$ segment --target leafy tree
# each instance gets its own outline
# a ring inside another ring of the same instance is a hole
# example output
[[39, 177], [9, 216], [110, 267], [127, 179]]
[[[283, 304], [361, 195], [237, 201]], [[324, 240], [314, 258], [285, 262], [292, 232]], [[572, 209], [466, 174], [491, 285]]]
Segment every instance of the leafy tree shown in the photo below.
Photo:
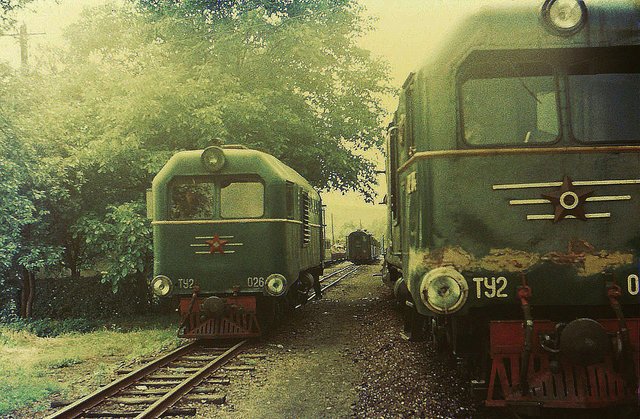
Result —
[[12, 16], [13, 12], [33, 0], [0, 0], [0, 29], [9, 27], [15, 23], [15, 22]]
[[[361, 16], [362, 10], [353, 2], [344, 0], [322, 1], [289, 0], [269, 1], [233, 0], [221, 1], [142, 1], [138, 2], [161, 16], [154, 23], [168, 25], [167, 31], [157, 30], [159, 37], [179, 51], [187, 51], [189, 63], [201, 76], [200, 81], [215, 81], [202, 86], [212, 94], [198, 111], [210, 116], [208, 120], [220, 127], [215, 132], [236, 142], [272, 153], [290, 165], [321, 189], [357, 190], [371, 199], [375, 180], [373, 164], [362, 156], [362, 152], [381, 145], [379, 126], [384, 113], [380, 105], [381, 95], [389, 92], [386, 66], [356, 45], [355, 39], [370, 27]], [[197, 29], [189, 37], [182, 28]]]
[[[21, 290], [21, 316], [30, 317], [35, 285], [35, 271], [56, 265], [60, 257], [60, 249], [51, 239], [45, 219], [47, 212], [40, 204], [47, 192], [37, 187], [37, 174], [38, 170], [34, 150], [21, 140], [19, 131], [14, 123], [16, 113], [22, 110], [17, 104], [16, 95], [20, 92], [11, 76], [10, 68], [2, 68], [0, 74], [3, 83], [0, 87], [0, 287], [5, 295], [2, 299], [5, 307], [14, 307], [14, 303], [12, 294], [18, 286]], [[6, 318], [9, 313], [2, 313], [2, 318]]]
[[159, 169], [176, 150], [206, 147], [217, 137], [269, 152], [296, 169], [319, 188], [352, 189], [371, 197], [374, 178], [373, 164], [361, 155], [363, 151], [380, 146], [381, 95], [389, 91], [386, 66], [356, 45], [355, 38], [368, 27], [358, 8], [349, 1], [284, 1], [275, 2], [228, 1], [224, 2], [149, 2], [143, 7], [103, 7], [87, 11], [79, 22], [68, 28], [69, 49], [44, 52], [34, 58], [33, 70], [21, 88], [22, 108], [13, 118], [23, 140], [37, 157], [38, 170], [31, 182], [37, 190], [46, 191], [36, 201], [41, 211], [39, 223], [47, 228], [47, 242], [61, 246], [60, 260], [75, 278], [83, 268], [105, 271], [104, 279], [117, 288], [127, 276], [139, 280], [149, 273], [151, 256], [150, 224], [144, 217], [144, 192]]

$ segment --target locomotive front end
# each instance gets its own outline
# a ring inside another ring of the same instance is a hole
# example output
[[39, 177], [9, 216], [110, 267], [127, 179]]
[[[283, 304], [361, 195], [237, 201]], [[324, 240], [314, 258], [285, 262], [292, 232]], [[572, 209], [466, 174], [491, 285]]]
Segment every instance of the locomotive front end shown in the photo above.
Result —
[[[311, 233], [311, 227], [298, 220], [303, 215], [297, 213], [297, 194], [305, 194], [288, 177], [299, 183], [299, 175], [271, 156], [238, 145], [177, 153], [165, 166], [153, 181], [155, 276], [151, 283], [152, 292], [160, 297], [178, 299], [181, 319], [180, 337], [214, 338], [259, 336], [264, 328], [272, 324], [278, 309], [305, 269], [312, 269], [320, 263], [319, 251], [313, 248], [318, 258], [305, 257], [305, 250], [312, 249], [300, 249], [304, 227]], [[309, 214], [320, 208], [319, 201], [308, 198], [306, 210]], [[319, 242], [318, 231], [314, 235]]]
[[406, 80], [394, 122], [389, 131], [390, 209], [392, 248], [401, 259], [401, 281], [409, 293], [406, 330], [417, 336], [426, 331], [439, 349], [452, 354], [467, 365], [478, 389], [484, 392], [486, 405], [546, 408], [594, 408], [638, 404], [640, 305], [640, 52], [640, 9], [631, 2], [610, 2], [594, 5], [574, 0], [548, 0], [541, 4], [487, 9], [467, 19], [442, 51]]

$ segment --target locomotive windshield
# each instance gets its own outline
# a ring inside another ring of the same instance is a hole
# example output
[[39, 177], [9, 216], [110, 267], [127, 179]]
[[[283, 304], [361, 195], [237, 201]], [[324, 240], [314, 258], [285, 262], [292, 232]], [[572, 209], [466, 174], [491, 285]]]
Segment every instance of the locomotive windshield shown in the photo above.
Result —
[[591, 56], [574, 63], [569, 69], [568, 79], [571, 114], [571, 124], [574, 137], [579, 141], [593, 143], [605, 142], [626, 143], [640, 141], [640, 58], [636, 55], [618, 57], [614, 60], [607, 56]]
[[495, 63], [474, 71], [461, 87], [461, 92], [464, 138], [469, 144], [476, 145], [551, 143], [559, 137], [559, 123], [556, 94], [557, 90], [551, 67], [539, 64], [521, 65], [510, 63]]
[[567, 104], [561, 115], [568, 121], [565, 138], [571, 141], [589, 144], [627, 144], [640, 142], [640, 47], [620, 47], [620, 48], [548, 50], [537, 53], [539, 59], [546, 59], [545, 63], [511, 61], [503, 55], [498, 59], [479, 53], [472, 57], [462, 66], [459, 76], [459, 94], [463, 139], [468, 144], [478, 146], [549, 144], [561, 138], [560, 111], [558, 103], [566, 98]]
[[195, 176], [176, 177], [171, 183], [169, 190], [170, 197], [169, 201], [170, 207], [169, 215], [171, 220], [197, 220], [241, 218], [258, 218], [264, 214], [264, 185], [258, 178]]

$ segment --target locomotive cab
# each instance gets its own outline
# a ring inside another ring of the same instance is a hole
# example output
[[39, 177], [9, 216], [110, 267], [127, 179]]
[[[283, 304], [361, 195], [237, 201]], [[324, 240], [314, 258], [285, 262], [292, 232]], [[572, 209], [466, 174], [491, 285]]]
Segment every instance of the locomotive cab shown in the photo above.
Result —
[[407, 332], [412, 337], [428, 333], [441, 350], [466, 362], [476, 383], [483, 383], [486, 405], [585, 408], [637, 403], [639, 367], [639, 320], [638, 280], [640, 265], [640, 46], [638, 42], [640, 8], [632, 2], [616, 1], [586, 4], [579, 0], [549, 0], [483, 9], [462, 22], [449, 39], [404, 83], [394, 120], [388, 130], [389, 247], [386, 259], [387, 279], [396, 280], [397, 293], [406, 296]]
[[152, 191], [154, 242], [154, 278], [151, 285], [154, 293], [161, 297], [172, 297], [179, 300], [182, 323], [180, 337], [226, 337], [257, 336], [286, 305], [297, 304], [322, 271], [320, 214], [321, 208], [320, 197], [299, 174], [270, 155], [238, 146], [224, 146], [176, 153], [154, 179]]

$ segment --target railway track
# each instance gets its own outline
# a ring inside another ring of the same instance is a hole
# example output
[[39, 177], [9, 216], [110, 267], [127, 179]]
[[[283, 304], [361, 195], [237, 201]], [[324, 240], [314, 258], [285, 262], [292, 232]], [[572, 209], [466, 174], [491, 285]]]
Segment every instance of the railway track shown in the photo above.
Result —
[[[248, 341], [244, 340], [233, 344], [228, 344], [217, 342], [215, 347], [207, 346], [207, 342], [197, 341], [191, 342], [132, 371], [125, 371], [126, 375], [50, 415], [45, 419], [55, 419], [83, 417], [119, 417], [152, 418], [163, 416], [195, 415], [194, 409], [172, 408], [181, 399], [207, 400], [211, 403], [224, 403], [225, 395], [220, 393], [217, 386], [229, 383], [225, 376], [215, 375], [215, 371], [219, 370], [239, 353]], [[357, 271], [360, 267], [350, 264], [320, 278], [322, 292]], [[314, 292], [307, 299], [311, 300], [314, 296]]]
[[206, 400], [212, 403], [223, 403], [226, 395], [219, 393], [218, 386], [228, 383], [228, 378], [213, 374], [241, 352], [248, 340], [226, 344], [216, 344], [215, 348], [198, 341], [185, 345], [127, 374], [123, 377], [54, 413], [46, 419], [86, 417], [119, 417], [152, 418], [169, 415], [191, 415], [196, 414], [188, 409], [172, 409], [173, 405], [183, 398], [190, 400]]
[[[324, 291], [329, 288], [335, 285], [348, 276], [358, 271], [359, 267], [351, 263], [350, 264], [331, 273], [323, 276], [320, 279], [320, 283], [322, 284], [321, 291]], [[315, 297], [315, 292], [312, 292], [307, 299], [308, 302]], [[329, 279], [333, 279], [331, 281], [327, 283]], [[301, 307], [300, 305], [295, 308]]]

